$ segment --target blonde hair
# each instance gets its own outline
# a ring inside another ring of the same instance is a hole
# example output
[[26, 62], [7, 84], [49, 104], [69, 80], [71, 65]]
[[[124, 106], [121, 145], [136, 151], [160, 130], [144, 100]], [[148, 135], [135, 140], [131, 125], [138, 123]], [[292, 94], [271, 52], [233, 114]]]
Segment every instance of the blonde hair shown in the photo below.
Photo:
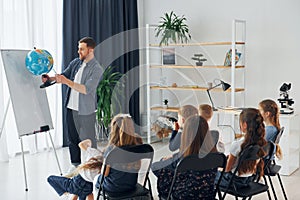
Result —
[[207, 104], [202, 104], [200, 105], [199, 106], [199, 115], [201, 116], [208, 121], [209, 120], [212, 118], [213, 114], [213, 110], [211, 106]]
[[110, 136], [109, 145], [121, 146], [128, 145], [134, 145], [138, 144], [138, 142], [135, 133], [134, 124], [132, 119], [130, 115], [126, 114], [118, 114], [112, 119], [111, 123], [111, 127]]
[[189, 117], [193, 115], [197, 115], [198, 113], [197, 107], [196, 109], [194, 106], [190, 105], [185, 105], [179, 108], [181, 109], [178, 110], [178, 114], [179, 114], [184, 118], [182, 119], [187, 119]]

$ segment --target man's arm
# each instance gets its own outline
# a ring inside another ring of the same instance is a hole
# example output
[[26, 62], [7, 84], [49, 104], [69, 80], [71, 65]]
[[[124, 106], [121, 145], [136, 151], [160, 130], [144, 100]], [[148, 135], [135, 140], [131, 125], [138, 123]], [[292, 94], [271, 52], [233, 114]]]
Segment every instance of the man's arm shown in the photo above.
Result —
[[65, 75], [60, 75], [58, 74], [55, 76], [56, 80], [57, 83], [61, 83], [66, 85], [71, 88], [79, 92], [79, 93], [86, 94], [87, 94], [85, 85], [77, 83], [73, 81], [72, 81], [64, 76]]

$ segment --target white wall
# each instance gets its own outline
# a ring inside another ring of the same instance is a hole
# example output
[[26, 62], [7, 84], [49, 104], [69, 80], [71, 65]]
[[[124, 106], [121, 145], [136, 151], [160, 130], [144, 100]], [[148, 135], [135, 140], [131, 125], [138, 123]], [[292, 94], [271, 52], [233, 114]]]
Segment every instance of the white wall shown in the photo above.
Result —
[[157, 24], [164, 13], [172, 10], [178, 15], [185, 15], [193, 39], [200, 42], [211, 41], [227, 41], [231, 39], [231, 23], [233, 19], [243, 19], [247, 21], [246, 64], [245, 74], [246, 86], [246, 106], [257, 106], [258, 102], [266, 98], [271, 98], [275, 100], [279, 97], [279, 89], [283, 82], [292, 83], [292, 88], [289, 95], [295, 100], [294, 108], [298, 111], [300, 98], [300, 93], [296, 92], [300, 86], [300, 81], [298, 73], [300, 65], [299, 61], [300, 43], [300, 28], [299, 24], [300, 18], [300, 0], [289, 0], [285, 1], [279, 0], [254, 0], [250, 1], [230, 0], [225, 1], [217, 0], [190, 0], [186, 1], [178, 0], [139, 0], [140, 4], [140, 25], [145, 27], [145, 24]]

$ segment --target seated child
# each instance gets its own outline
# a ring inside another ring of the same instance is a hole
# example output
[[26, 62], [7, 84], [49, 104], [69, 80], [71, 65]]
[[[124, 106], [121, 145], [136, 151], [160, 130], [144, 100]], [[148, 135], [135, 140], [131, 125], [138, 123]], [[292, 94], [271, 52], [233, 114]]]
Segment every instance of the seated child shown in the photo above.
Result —
[[[216, 152], [215, 144], [212, 137], [208, 132], [208, 126], [207, 122], [203, 117], [196, 115], [187, 118], [181, 135], [181, 145], [178, 153], [163, 158], [159, 161], [152, 164], [151, 168], [154, 174], [157, 178], [157, 188], [160, 198], [166, 198], [168, 195], [176, 167], [179, 161], [184, 157], [191, 155], [205, 155], [211, 152]], [[208, 200], [215, 199], [215, 189], [214, 181], [217, 173], [217, 169], [212, 169], [205, 171], [191, 171], [179, 173], [177, 178], [172, 191], [172, 197], [175, 199], [206, 199]]]
[[[230, 149], [230, 153], [227, 160], [227, 163], [224, 175], [221, 181], [220, 185], [226, 187], [229, 183], [229, 179], [233, 174], [232, 172], [236, 169], [240, 154], [248, 145], [258, 145], [262, 147], [258, 153], [260, 157], [267, 154], [264, 152], [263, 148], [267, 143], [265, 139], [265, 127], [263, 121], [263, 117], [257, 109], [253, 108], [248, 108], [243, 110], [240, 114], [239, 120], [240, 124], [240, 130], [244, 133], [244, 137], [240, 138], [240, 139], [233, 142]], [[247, 186], [248, 182], [253, 179], [252, 175], [257, 169], [261, 172], [260, 177], [262, 176], [263, 172], [264, 163], [262, 160], [256, 161], [258, 160], [247, 160], [242, 163], [238, 171], [238, 174], [235, 175], [239, 177], [237, 182], [232, 183], [238, 188]], [[217, 181], [220, 176], [219, 172], [216, 181]]]
[[185, 120], [189, 117], [198, 114], [198, 109], [191, 105], [185, 105], [181, 107], [178, 112], [178, 121], [174, 123], [174, 130], [173, 128], [172, 133], [171, 137], [169, 141], [169, 147], [170, 151], [174, 151], [178, 150], [180, 146], [181, 140], [182, 128], [183, 130]]
[[[133, 120], [132, 120], [130, 115], [126, 114], [117, 114], [111, 122], [111, 129], [109, 142], [107, 147], [104, 153], [104, 159], [108, 155], [111, 150], [115, 148], [120, 148], [132, 145], [137, 145], [142, 143], [141, 138], [135, 133]], [[104, 175], [103, 187], [106, 192], [117, 193], [126, 192], [135, 189], [137, 183], [138, 173], [129, 173], [125, 171], [121, 171], [119, 167], [109, 166], [105, 170], [104, 174], [100, 174], [96, 179], [97, 179], [95, 183], [96, 188], [100, 189], [100, 181]], [[135, 167], [137, 165], [131, 165]], [[138, 164], [138, 168], [140, 167]]]
[[[207, 120], [208, 124], [212, 118], [213, 114], [213, 110], [211, 106], [207, 104], [201, 104], [199, 107], [199, 115], [203, 117], [203, 118]], [[222, 138], [218, 130], [210, 130], [210, 132], [216, 143], [216, 147], [219, 153], [220, 152], [225, 152], [225, 146], [222, 140]]]
[[53, 175], [49, 176], [47, 180], [48, 182], [61, 197], [64, 194], [72, 194], [72, 200], [76, 200], [79, 196], [79, 200], [85, 200], [86, 198], [89, 200], [93, 200], [93, 180], [96, 175], [100, 173], [103, 161], [103, 157], [102, 152], [98, 150], [91, 147], [92, 143], [91, 140], [87, 139], [79, 143], [81, 150], [85, 151], [86, 157], [86, 162], [78, 166], [73, 174], [67, 177], [61, 176], [55, 176]]

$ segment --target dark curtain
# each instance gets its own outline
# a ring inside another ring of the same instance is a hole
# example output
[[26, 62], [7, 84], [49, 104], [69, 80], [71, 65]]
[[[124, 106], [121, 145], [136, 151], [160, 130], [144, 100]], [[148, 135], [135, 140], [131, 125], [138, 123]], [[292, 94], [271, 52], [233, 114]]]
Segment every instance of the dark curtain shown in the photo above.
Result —
[[[122, 109], [118, 111], [131, 114], [136, 124], [140, 125], [139, 108], [139, 61], [138, 24], [137, 0], [64, 0], [63, 5], [63, 50], [62, 71], [68, 66], [69, 62], [78, 56], [77, 52], [78, 40], [83, 37], [88, 36], [93, 37], [98, 45], [95, 50], [95, 56], [104, 69], [111, 65], [116, 66], [116, 70], [126, 75], [124, 94], [120, 96], [122, 104]], [[67, 146], [67, 136], [65, 120], [65, 115], [66, 111], [63, 107], [63, 133], [64, 137], [63, 144]], [[62, 102], [65, 97], [66, 87], [62, 86]]]

